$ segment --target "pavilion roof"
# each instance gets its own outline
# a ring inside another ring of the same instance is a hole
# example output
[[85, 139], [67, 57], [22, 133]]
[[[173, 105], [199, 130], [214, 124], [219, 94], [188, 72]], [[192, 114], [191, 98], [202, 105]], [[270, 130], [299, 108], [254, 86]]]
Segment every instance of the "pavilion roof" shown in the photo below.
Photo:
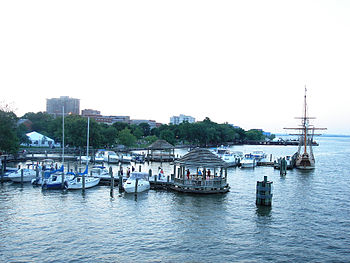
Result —
[[186, 166], [205, 167], [209, 168], [212, 167], [225, 167], [227, 166], [226, 162], [207, 149], [201, 148], [195, 148], [195, 149], [191, 151], [175, 162], [177, 164]]
[[155, 150], [163, 150], [174, 149], [174, 146], [166, 141], [160, 139], [156, 141], [149, 146], [148, 145], [148, 149]]

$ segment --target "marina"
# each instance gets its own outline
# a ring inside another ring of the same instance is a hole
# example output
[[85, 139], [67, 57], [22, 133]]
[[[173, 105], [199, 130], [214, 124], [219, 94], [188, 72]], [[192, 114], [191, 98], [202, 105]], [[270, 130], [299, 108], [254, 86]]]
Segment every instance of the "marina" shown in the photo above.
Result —
[[[160, 261], [164, 262], [195, 261], [203, 262], [224, 261], [293, 261], [324, 262], [326, 257], [332, 262], [347, 262], [349, 258], [347, 243], [350, 239], [349, 233], [348, 214], [350, 201], [347, 189], [350, 183], [348, 175], [349, 167], [347, 163], [350, 146], [350, 138], [327, 138], [319, 137], [320, 146], [313, 149], [317, 160], [315, 169], [310, 171], [296, 169], [290, 170], [282, 178], [279, 172], [271, 167], [257, 167], [253, 169], [227, 168], [227, 180], [231, 190], [225, 194], [211, 195], [194, 195], [159, 189], [152, 189], [136, 195], [123, 193], [119, 194], [118, 188], [114, 188], [114, 196], [110, 196], [110, 185], [102, 185], [86, 190], [84, 194], [80, 191], [46, 191], [28, 184], [5, 182], [0, 186], [0, 235], [2, 242], [0, 260], [4, 262], [15, 261], [29, 261], [52, 262], [53, 257], [58, 261], [89, 261], [96, 258], [99, 262], [123, 261], [146, 262]], [[273, 198], [271, 207], [261, 207], [256, 205], [256, 182], [264, 180], [264, 175], [273, 183]], [[296, 150], [296, 146], [263, 146], [258, 149], [255, 145], [234, 146], [232, 150], [247, 152], [261, 150], [274, 156], [291, 156]], [[136, 170], [153, 171], [152, 177], [158, 176], [160, 162], [146, 162], [135, 166]], [[165, 176], [172, 174], [174, 167], [169, 163], [162, 163]], [[113, 175], [117, 177], [120, 165], [111, 164]], [[206, 253], [203, 254], [203, 240], [206, 236]], [[121, 164], [124, 171], [131, 165]], [[179, 151], [175, 153], [184, 156], [186, 152]], [[137, 247], [143, 247], [143, 253], [138, 252]], [[269, 253], [265, 253], [267, 246]]]

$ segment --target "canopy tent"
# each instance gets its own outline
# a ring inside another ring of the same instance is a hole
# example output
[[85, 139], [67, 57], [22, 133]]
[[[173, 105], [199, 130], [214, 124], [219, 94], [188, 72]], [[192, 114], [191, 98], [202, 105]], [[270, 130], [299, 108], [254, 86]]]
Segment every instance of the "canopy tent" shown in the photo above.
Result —
[[44, 135], [34, 131], [32, 132], [26, 134], [26, 135], [29, 139], [30, 140], [30, 144], [28, 145], [33, 146], [50, 147], [55, 146], [53, 145], [57, 146], [54, 140]]

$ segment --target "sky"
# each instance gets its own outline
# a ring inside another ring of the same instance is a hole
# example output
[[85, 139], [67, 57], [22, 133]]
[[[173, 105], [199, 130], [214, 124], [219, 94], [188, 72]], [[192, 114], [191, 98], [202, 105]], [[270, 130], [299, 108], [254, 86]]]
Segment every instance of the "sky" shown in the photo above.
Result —
[[227, 122], [241, 127], [246, 130], [258, 128], [275, 133], [284, 132], [283, 127], [297, 127], [303, 111], [304, 88], [307, 87], [308, 109], [309, 115], [318, 118], [311, 122], [318, 127], [327, 127], [327, 134], [350, 134], [350, 1], [344, 0], [261, 1], [257, 0], [235, 1], [184, 0], [170, 1], [163, 0], [97, 1], [88, 0], [30, 1], [5, 0], [0, 2], [0, 104], [10, 104], [19, 117], [28, 112], [46, 111], [46, 99], [67, 96], [80, 99], [80, 109], [97, 109], [104, 115], [127, 115], [134, 119], [149, 119], [168, 124], [171, 116], [182, 114], [189, 115], [200, 121], [207, 117], [218, 123]]

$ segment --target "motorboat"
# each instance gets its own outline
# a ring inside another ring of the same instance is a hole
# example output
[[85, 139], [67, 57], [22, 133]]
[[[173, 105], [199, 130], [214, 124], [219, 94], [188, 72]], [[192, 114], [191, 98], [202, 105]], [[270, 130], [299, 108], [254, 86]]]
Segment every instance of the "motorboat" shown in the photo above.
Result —
[[214, 150], [214, 154], [215, 154], [224, 161], [226, 162], [228, 167], [236, 166], [238, 164], [239, 160], [234, 152], [232, 152], [227, 148], [223, 146], [220, 146], [220, 147]]
[[267, 157], [267, 155], [262, 151], [253, 151], [251, 155], [252, 155], [253, 159], [254, 157], [257, 162], [258, 162]]
[[[9, 174], [8, 177], [11, 181], [18, 183], [24, 182], [22, 183], [30, 182], [36, 177], [37, 173], [38, 172], [34, 169], [27, 168], [23, 168]], [[23, 179], [21, 178], [22, 176], [22, 170], [23, 172]], [[38, 166], [33, 167], [34, 168]]]
[[256, 165], [256, 159], [251, 155], [253, 154], [246, 154], [242, 160], [240, 162], [240, 167], [243, 168], [254, 168]]
[[[137, 192], [137, 193], [146, 191], [150, 189], [149, 175], [148, 173], [140, 172], [133, 172], [128, 179], [124, 182], [123, 187], [126, 193], [133, 193]], [[137, 183], [137, 188], [136, 185], [136, 181]]]
[[104, 158], [105, 150], [98, 150], [95, 155], [94, 159], [96, 163], [100, 163], [104, 162]]
[[130, 163], [132, 160], [132, 156], [129, 154], [123, 154], [120, 159], [121, 162], [124, 163]]
[[113, 163], [118, 163], [120, 160], [119, 156], [113, 151], [105, 151], [104, 154], [104, 162]]
[[111, 177], [108, 170], [105, 166], [99, 165], [93, 165], [90, 171], [90, 175], [101, 179], [102, 180], [110, 180]]

